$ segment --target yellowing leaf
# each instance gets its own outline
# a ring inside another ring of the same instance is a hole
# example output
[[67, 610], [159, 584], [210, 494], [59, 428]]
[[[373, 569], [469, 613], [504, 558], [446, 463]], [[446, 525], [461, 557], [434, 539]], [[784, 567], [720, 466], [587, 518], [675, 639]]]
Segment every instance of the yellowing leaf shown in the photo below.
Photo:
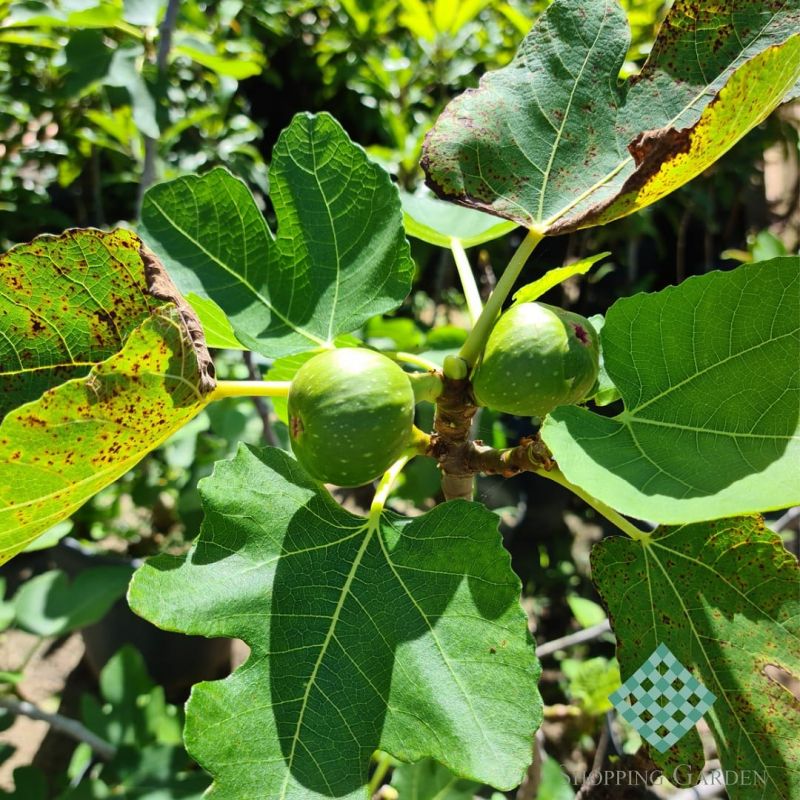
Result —
[[196, 318], [154, 258], [141, 249], [139, 239], [129, 232], [70, 231], [60, 237], [43, 237], [11, 251], [2, 262], [1, 276], [5, 285], [0, 317], [0, 382], [7, 411], [0, 425], [0, 564], [9, 559], [54, 524], [70, 515], [95, 493], [115, 480], [207, 405], [214, 372]]
[[[632, 213], [658, 200], [699, 175], [768, 115], [800, 77], [800, 35], [795, 35], [783, 45], [772, 47], [750, 60], [735, 73], [713, 102], [709, 104], [696, 124], [689, 128], [678, 130], [669, 127], [641, 134], [629, 147], [637, 168], [622, 187], [616, 199], [588, 212], [591, 225], [603, 224]], [[551, 231], [560, 232], [557, 223]]]

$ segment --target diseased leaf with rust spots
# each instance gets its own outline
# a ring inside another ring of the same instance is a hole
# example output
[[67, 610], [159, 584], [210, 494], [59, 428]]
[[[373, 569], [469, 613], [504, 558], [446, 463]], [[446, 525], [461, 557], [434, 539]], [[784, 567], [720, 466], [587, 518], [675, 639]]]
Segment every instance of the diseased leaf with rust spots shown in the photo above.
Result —
[[[800, 3], [771, 0], [727, 0], [713, 4], [684, 0], [675, 3], [660, 31], [650, 57], [640, 75], [623, 84], [617, 78], [631, 39], [625, 15], [615, 0], [556, 0], [544, 13], [507, 67], [483, 76], [477, 90], [469, 90], [449, 104], [426, 139], [422, 161], [430, 185], [441, 197], [509, 219], [545, 234], [557, 234], [598, 223], [601, 214], [621, 195], [638, 191], [676, 151], [691, 153], [659, 185], [606, 213], [604, 220], [635, 211], [698, 174], [778, 105], [800, 77], [797, 43], [786, 43], [800, 29]], [[703, 119], [702, 126], [692, 137], [682, 131], [694, 127], [713, 100], [721, 107]], [[722, 100], [719, 91], [741, 67], [747, 71]], [[748, 62], [773, 46], [774, 52], [750, 66]]]
[[69, 230], [59, 236], [43, 236], [14, 248], [0, 258], [0, 420], [13, 408], [39, 397], [45, 390], [73, 378], [85, 376], [95, 364], [119, 351], [129, 333], [147, 318], [163, 302], [147, 293], [144, 266], [139, 252], [140, 240], [125, 229], [108, 233], [92, 230]]
[[[723, 769], [748, 780], [728, 781], [727, 790], [732, 800], [750, 800], [755, 797], [779, 800], [800, 800], [800, 700], [787, 688], [800, 682], [800, 569], [796, 560], [784, 547], [779, 536], [764, 528], [761, 518], [745, 517], [656, 529], [643, 543], [621, 537], [611, 537], [592, 548], [592, 577], [606, 605], [618, 643], [617, 653], [623, 680], [627, 680], [662, 641], [717, 698], [705, 716], [714, 735]], [[670, 777], [681, 764], [683, 777], [691, 767], [696, 783], [703, 762], [697, 731], [692, 731], [663, 755], [652, 749], [651, 757]]]
[[[96, 492], [119, 477], [203, 408], [214, 385], [213, 370], [198, 321], [152, 255], [140, 249], [139, 238], [127, 232], [75, 231], [56, 237], [42, 237], [11, 251], [2, 263], [4, 284], [17, 288], [13, 303], [6, 289], [0, 322], [4, 325], [3, 398], [7, 411], [0, 425], [0, 563], [6, 561], [52, 525], [70, 515]], [[34, 326], [45, 326], [37, 343]], [[16, 380], [33, 372], [36, 378]]]
[[[743, 135], [765, 119], [772, 109], [780, 103], [787, 89], [800, 75], [800, 34], [780, 46], [771, 47], [745, 64], [735, 73], [713, 101], [708, 105], [696, 125], [685, 129], [666, 128], [641, 135], [629, 146], [637, 167], [612, 200], [604, 202], [589, 210], [587, 218], [593, 225], [601, 225], [632, 213], [665, 196], [697, 176], [734, 145]], [[552, 232], [558, 232], [558, 223]]]

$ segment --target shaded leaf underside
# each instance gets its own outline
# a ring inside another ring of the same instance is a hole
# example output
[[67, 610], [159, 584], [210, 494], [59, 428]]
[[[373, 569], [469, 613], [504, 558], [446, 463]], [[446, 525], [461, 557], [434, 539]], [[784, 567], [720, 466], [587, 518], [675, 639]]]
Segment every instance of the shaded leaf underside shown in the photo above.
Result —
[[[617, 78], [630, 42], [626, 15], [615, 0], [556, 0], [543, 14], [508, 67], [484, 75], [477, 90], [469, 90], [449, 104], [426, 139], [422, 161], [430, 184], [441, 197], [504, 217], [546, 234], [562, 233], [622, 216], [654, 201], [705, 169], [778, 104], [800, 77], [800, 36], [786, 42], [800, 27], [800, 3], [735, 0], [711, 4], [687, 0], [674, 2], [641, 75], [622, 85]], [[745, 72], [727, 94], [718, 94], [732, 75], [745, 65]], [[712, 101], [719, 107], [693, 130]]]
[[[765, 528], [759, 518], [734, 518], [671, 528], [658, 528], [644, 544], [622, 537], [612, 537], [595, 546], [591, 555], [593, 579], [606, 604], [618, 642], [617, 652], [623, 680], [629, 678], [661, 642], [718, 698], [705, 716], [713, 731], [723, 769], [740, 776], [726, 787], [733, 800], [751, 800], [755, 798], [800, 799], [800, 699], [775, 678], [781, 677], [796, 686], [800, 678], [800, 567], [775, 534]], [[670, 775], [675, 773], [698, 780], [704, 760], [698, 735], [694, 729], [663, 755], [653, 749], [650, 756]]]
[[518, 600], [519, 586], [501, 546], [495, 517], [478, 504], [451, 502], [413, 520], [384, 513], [377, 528], [340, 508], [320, 485], [309, 480], [292, 459], [280, 451], [241, 449], [234, 460], [217, 464], [214, 476], [200, 484], [206, 515], [196, 546], [185, 559], [162, 556], [147, 563], [135, 576], [128, 596], [133, 609], [160, 626], [193, 634], [240, 637], [253, 649], [246, 664], [226, 680], [196, 686], [188, 707], [186, 739], [190, 752], [216, 779], [210, 796], [238, 798], [364, 797], [370, 755], [379, 748], [410, 762], [430, 754], [456, 772], [508, 789], [518, 783], [529, 761], [531, 738], [541, 719], [536, 683], [538, 669]]

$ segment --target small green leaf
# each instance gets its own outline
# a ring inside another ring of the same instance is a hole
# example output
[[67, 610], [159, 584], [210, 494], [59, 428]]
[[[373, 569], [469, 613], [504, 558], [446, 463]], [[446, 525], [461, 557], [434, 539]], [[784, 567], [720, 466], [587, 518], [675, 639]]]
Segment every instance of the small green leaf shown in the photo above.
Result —
[[589, 316], [589, 321], [601, 338], [601, 343], [598, 374], [596, 386], [592, 389], [594, 393], [589, 397], [596, 406], [601, 407], [608, 405], [620, 399], [621, 396], [619, 391], [609, 376], [605, 366], [605, 360], [602, 345], [602, 332], [605, 322], [604, 316], [600, 314]]
[[557, 0], [550, 5], [523, 42], [511, 65], [482, 76], [478, 89], [465, 92], [449, 104], [426, 139], [422, 161], [430, 185], [442, 198], [506, 218], [544, 234], [563, 233], [616, 218], [647, 205], [701, 172], [778, 105], [800, 75], [800, 10], [796, 3], [777, 4], [763, 0], [724, 0], [718, 3], [674, 2], [641, 73], [624, 84], [618, 78], [631, 38], [621, 5], [611, 0]]
[[497, 517], [480, 505], [461, 501], [444, 504], [412, 520], [387, 512], [373, 524], [340, 508], [320, 485], [311, 481], [287, 454], [271, 448], [255, 451], [242, 447], [233, 461], [218, 463], [213, 476], [200, 483], [206, 517], [193, 550], [184, 558], [163, 555], [147, 562], [134, 576], [129, 592], [130, 607], [159, 626], [192, 634], [241, 637], [252, 648], [250, 659], [227, 680], [197, 685], [187, 708], [186, 743], [191, 754], [214, 775], [217, 794], [227, 800], [257, 798], [363, 798], [371, 754], [378, 748], [406, 762], [431, 756], [455, 772], [508, 790], [519, 783], [530, 760], [531, 737], [541, 720], [541, 705], [536, 686], [539, 670], [519, 602], [520, 582], [511, 570], [497, 530]]
[[582, 661], [574, 659], [564, 659], [561, 663], [561, 668], [568, 681], [567, 692], [572, 699], [580, 704], [585, 713], [593, 715], [604, 714], [613, 707], [608, 697], [620, 686], [620, 674], [617, 662], [600, 656]]
[[335, 119], [326, 114], [315, 116], [303, 114], [296, 116], [275, 145], [270, 171], [270, 197], [278, 221], [277, 236], [273, 236], [247, 187], [224, 169], [215, 169], [201, 177], [189, 176], [152, 187], [145, 196], [141, 227], [144, 238], [162, 258], [181, 290], [214, 300], [223, 309], [241, 343], [272, 358], [331, 344], [337, 335], [356, 330], [374, 315], [395, 309], [409, 292], [413, 268], [404, 234], [399, 198], [387, 173], [368, 160], [363, 150], [351, 142]]
[[405, 230], [408, 235], [439, 247], [450, 248], [452, 238], [458, 239], [464, 248], [476, 246], [498, 238], [518, 227], [516, 223], [499, 221], [493, 216], [471, 209], [459, 207], [441, 200], [431, 195], [414, 195], [401, 190], [400, 195], [403, 209]]
[[431, 759], [426, 759], [413, 764], [404, 764], [395, 768], [392, 775], [391, 786], [399, 793], [399, 800], [473, 800], [481, 784], [457, 777], [445, 767]]
[[125, 231], [106, 232], [71, 230], [59, 237], [42, 237], [12, 250], [0, 264], [0, 278], [6, 287], [0, 300], [0, 411], [6, 413], [0, 424], [0, 563], [7, 560], [59, 521], [66, 518], [96, 492], [115, 480], [204, 408], [214, 384], [213, 369], [196, 319], [155, 258], [141, 249], [139, 238]]
[[222, 309], [212, 300], [190, 293], [186, 295], [186, 299], [194, 310], [202, 326], [207, 346], [211, 348], [242, 350], [248, 349], [236, 338], [231, 325]]
[[225, 53], [221, 54], [207, 51], [203, 48], [194, 45], [189, 40], [175, 45], [175, 52], [197, 62], [198, 63], [221, 76], [242, 80], [259, 74], [264, 70], [265, 60], [260, 54], [252, 52], [243, 57], [242, 53]]
[[659, 522], [680, 523], [786, 507], [800, 503], [800, 483], [797, 479], [800, 447], [800, 260], [796, 255], [741, 266], [734, 270], [693, 277], [678, 286], [618, 300], [608, 312], [601, 336], [606, 371], [624, 399], [625, 410], [611, 419], [577, 407], [560, 407], [547, 418], [541, 433], [567, 478], [599, 499], [627, 515]]
[[[591, 556], [593, 579], [604, 600], [618, 641], [617, 655], [623, 679], [628, 679], [663, 641], [685, 667], [718, 697], [705, 715], [715, 738], [723, 770], [748, 778], [748, 782], [730, 781], [726, 787], [732, 800], [749, 800], [756, 796], [795, 800], [800, 797], [800, 740], [797, 736], [800, 702], [779, 680], [800, 681], [800, 571], [796, 560], [758, 518], [735, 518], [670, 528], [660, 528], [642, 542], [622, 537], [610, 537], [594, 547]], [[651, 756], [670, 778], [676, 769], [686, 777], [691, 769], [697, 782], [704, 760], [697, 733], [692, 730], [663, 755], [652, 749]]]
[[548, 270], [542, 277], [518, 290], [513, 297], [513, 305], [534, 301], [559, 284], [573, 276], [586, 274], [596, 262], [609, 255], [609, 252], [604, 252], [584, 258], [568, 265]]
[[567, 602], [573, 615], [581, 627], [588, 628], [598, 624], [604, 621], [606, 617], [604, 609], [598, 604], [588, 599], [575, 595], [571, 595], [567, 597]]
[[123, 597], [132, 573], [132, 568], [125, 566], [101, 566], [82, 571], [72, 583], [62, 571], [56, 570], [43, 573], [25, 582], [13, 599], [18, 627], [41, 636], [60, 636], [94, 623], [101, 619], [117, 599]]
[[557, 761], [553, 757], [545, 756], [542, 762], [539, 788], [536, 800], [571, 800], [576, 796], [567, 775]]

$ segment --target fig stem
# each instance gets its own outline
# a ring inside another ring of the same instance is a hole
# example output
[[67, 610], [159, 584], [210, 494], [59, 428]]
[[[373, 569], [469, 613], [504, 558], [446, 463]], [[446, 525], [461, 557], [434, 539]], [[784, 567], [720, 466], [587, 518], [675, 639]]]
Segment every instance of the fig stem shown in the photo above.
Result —
[[443, 381], [441, 373], [437, 372], [429, 372], [425, 373], [412, 373], [408, 375], [411, 382], [414, 393], [416, 403], [423, 402], [427, 402], [434, 403], [436, 399], [443, 391]]
[[404, 363], [429, 371], [433, 370], [436, 371], [440, 369], [439, 365], [418, 355], [402, 351], [378, 351], [382, 354], [395, 361]]
[[218, 382], [210, 397], [211, 401], [232, 397], [251, 397], [255, 396], [270, 397], [288, 397], [291, 381], [237, 381], [223, 380]]
[[638, 528], [619, 513], [568, 480], [559, 469], [554, 468], [550, 470], [535, 470], [536, 474], [554, 481], [567, 488], [582, 499], [621, 531], [635, 540], [646, 544], [649, 540], [651, 534]]
[[471, 325], [475, 325], [483, 309], [483, 305], [478, 287], [466, 252], [460, 239], [451, 236], [450, 245], [464, 294]]
[[490, 333], [506, 299], [510, 293], [519, 275], [532, 252], [545, 235], [531, 228], [513, 255], [462, 347], [458, 355], [470, 365], [474, 366], [483, 350]]
[[384, 473], [379, 482], [372, 502], [370, 508], [368, 518], [368, 526], [373, 530], [377, 528], [387, 500], [392, 487], [397, 478], [408, 461], [416, 454], [414, 450], [409, 450], [396, 460], [388, 470]]

